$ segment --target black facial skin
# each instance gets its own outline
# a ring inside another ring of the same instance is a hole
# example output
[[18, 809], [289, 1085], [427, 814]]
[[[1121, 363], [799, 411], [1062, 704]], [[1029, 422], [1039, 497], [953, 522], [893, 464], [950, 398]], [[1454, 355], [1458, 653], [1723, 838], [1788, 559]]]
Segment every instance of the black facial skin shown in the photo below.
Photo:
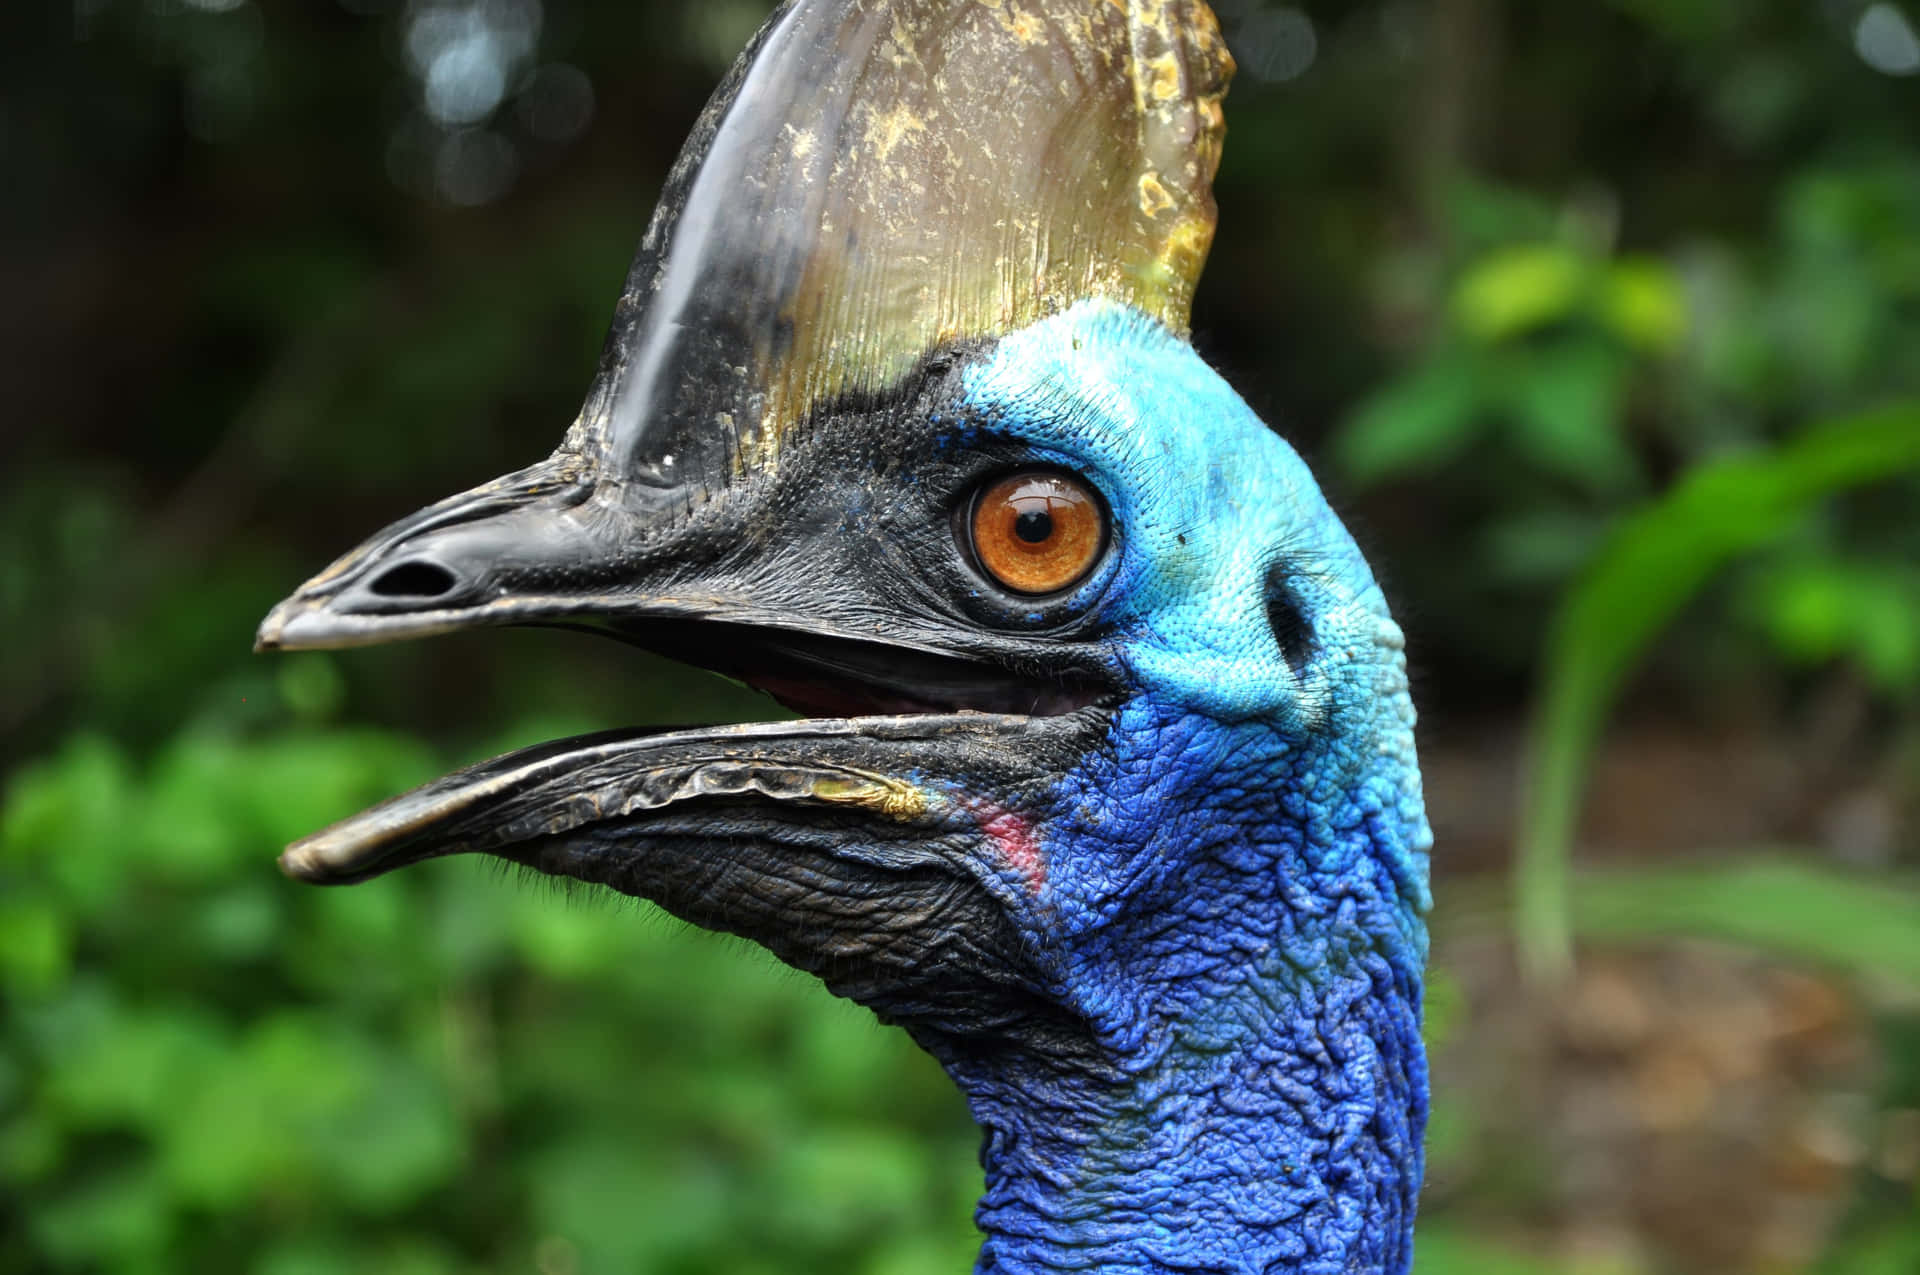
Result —
[[969, 793], [1044, 822], [1059, 778], [1103, 742], [1122, 685], [1105, 649], [1098, 605], [1031, 618], [1036, 604], [983, 582], [951, 528], [977, 485], [1035, 460], [979, 426], [956, 448], [955, 367], [943, 360], [884, 401], [842, 405], [784, 439], [777, 464], [650, 498], [659, 516], [637, 519], [586, 483], [565, 481], [564, 455], [503, 490], [488, 489], [392, 527], [285, 604], [263, 627], [262, 645], [368, 640], [431, 627], [520, 622], [586, 627], [759, 685], [812, 720], [673, 732], [623, 731], [540, 746], [465, 770], [326, 830], [288, 850], [287, 870], [308, 881], [345, 884], [444, 853], [483, 852], [648, 899], [692, 923], [749, 938], [911, 1032], [938, 1056], [1017, 1049], [1060, 1060], [1095, 1056], [1058, 971], [1032, 947], [1034, 897], [983, 829]]
[[[960, 372], [997, 340], [1081, 301], [1104, 298], [1180, 335], [1209, 240], [1229, 58], [1204, 4], [1177, 2], [1019, 16], [945, 0], [927, 4], [782, 4], [717, 91], [676, 163], [625, 287], [587, 403], [554, 457], [397, 523], [308, 583], [262, 623], [263, 650], [353, 645], [501, 623], [583, 627], [747, 680], [810, 719], [672, 732], [623, 731], [540, 746], [453, 775], [290, 846], [281, 862], [301, 880], [344, 884], [439, 854], [483, 852], [648, 899], [699, 925], [748, 937], [908, 1030], [948, 1068], [985, 1128], [990, 1200], [1060, 1181], [1072, 1148], [1105, 1128], [1128, 1065], [1149, 1065], [1075, 961], [1073, 921], [1098, 926], [1144, 875], [1188, 867], [1170, 845], [1135, 846], [1108, 806], [1148, 764], [1112, 774], [1143, 732], [1111, 729], [1131, 686], [1103, 611], [1127, 532], [1111, 526], [1084, 577], [1057, 593], [1017, 596], [982, 572], [953, 526], [982, 482], [1064, 462], [1015, 443], [963, 401]], [[1140, 855], [1140, 869], [1083, 881], [1049, 835], [1062, 828]], [[912, 123], [883, 148], [870, 142], [880, 114]], [[1214, 819], [1212, 803], [1166, 826], [1182, 833]], [[1179, 915], [1147, 899], [1162, 929]]]
[[1085, 710], [1064, 717], [1028, 718], [980, 714], [751, 724], [696, 731], [617, 731], [544, 745], [468, 768], [317, 834], [289, 850], [286, 864], [295, 875], [327, 885], [357, 882], [423, 859], [455, 853], [485, 853], [652, 901], [692, 924], [749, 938], [934, 1047], [1031, 1048], [1049, 1055], [1081, 1053], [1085, 1034], [1064, 1007], [1057, 976], [1020, 936], [1030, 898], [983, 843], [977, 823], [962, 806], [944, 806], [914, 814], [820, 800], [821, 787], [855, 776], [929, 770], [959, 790], [994, 791], [1043, 812], [1056, 767], [1069, 766], [1104, 734], [1104, 713]]
[[[1096, 606], [1076, 608], [1065, 598], [1035, 599], [1009, 593], [973, 568], [951, 532], [953, 515], [988, 478], [1035, 463], [1025, 449], [994, 440], [991, 421], [971, 421], [957, 405], [959, 370], [949, 354], [882, 399], [834, 404], [792, 428], [771, 465], [687, 472], [678, 488], [597, 487], [585, 464], [566, 452], [498, 483], [451, 499], [383, 531], [277, 610], [262, 629], [261, 647], [352, 644], [489, 623], [588, 624], [680, 656], [714, 641], [706, 629], [717, 621], [853, 641], [882, 641], [888, 648], [967, 658], [1086, 701], [1115, 688]], [[674, 618], [703, 622], [694, 644], [662, 626]], [[965, 427], [971, 445], [954, 448], [950, 439]], [[322, 610], [317, 634], [306, 630], [313, 610]]]

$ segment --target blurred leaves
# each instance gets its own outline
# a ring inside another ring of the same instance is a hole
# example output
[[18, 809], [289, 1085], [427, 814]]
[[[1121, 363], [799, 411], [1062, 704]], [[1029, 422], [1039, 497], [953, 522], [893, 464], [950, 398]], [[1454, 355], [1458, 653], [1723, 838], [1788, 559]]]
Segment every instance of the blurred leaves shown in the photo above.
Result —
[[1920, 687], [1920, 566], [1910, 562], [1879, 561], [1842, 562], [1819, 556], [1800, 555], [1770, 564], [1747, 584], [1746, 608], [1784, 658], [1801, 666], [1819, 666], [1843, 659], [1859, 667], [1878, 688], [1890, 695], [1910, 695]]
[[[1517, 669], [1531, 653], [1511, 638], [1515, 621], [1544, 628], [1554, 598], [1602, 543], [1607, 526], [1633, 509], [1664, 478], [1733, 450], [1787, 440], [1803, 422], [1920, 393], [1920, 366], [1907, 352], [1920, 347], [1920, 274], [1910, 227], [1920, 224], [1920, 175], [1907, 163], [1861, 160], [1784, 177], [1758, 249], [1739, 252], [1712, 240], [1681, 241], [1660, 253], [1618, 251], [1617, 208], [1588, 191], [1559, 202], [1462, 179], [1443, 206], [1451, 219], [1440, 243], [1394, 259], [1392, 278], [1423, 278], [1445, 292], [1402, 368], [1361, 397], [1333, 435], [1331, 455], [1339, 474], [1358, 488], [1392, 487], [1397, 499], [1419, 486], [1443, 510], [1453, 534], [1441, 542], [1412, 524], [1393, 543], [1413, 603], [1437, 615], [1432, 639]], [[1884, 526], [1836, 526], [1819, 558], [1869, 557]], [[1754, 631], [1777, 643], [1813, 641], [1781, 608], [1794, 604], [1778, 591], [1754, 609], [1771, 613]], [[1899, 664], [1894, 621], [1875, 620], [1875, 662]], [[1857, 588], [1824, 606], [1871, 606]]]
[[1523, 244], [1496, 250], [1474, 264], [1454, 287], [1452, 306], [1455, 318], [1469, 336], [1491, 343], [1513, 338], [1571, 318], [1581, 306], [1589, 285], [1587, 263], [1572, 251], [1555, 244]]
[[1558, 978], [1572, 959], [1568, 869], [1583, 782], [1596, 739], [1625, 677], [1659, 631], [1729, 560], [1784, 537], [1821, 501], [1859, 485], [1882, 482], [1920, 467], [1920, 404], [1907, 404], [1814, 426], [1780, 449], [1703, 464], [1663, 496], [1625, 520], [1562, 601], [1547, 641], [1540, 690], [1529, 742], [1516, 864], [1517, 934], [1524, 962], [1537, 978]]
[[1602, 263], [1566, 244], [1544, 243], [1501, 247], [1474, 262], [1454, 287], [1451, 310], [1464, 333], [1477, 340], [1490, 343], [1513, 340], [1561, 323], [1584, 319], [1633, 347], [1653, 352], [1672, 352], [1684, 337], [1687, 323], [1686, 304], [1672, 271], [1662, 263], [1648, 258]]
[[1414, 1275], [1535, 1275], [1629, 1275], [1629, 1270], [1605, 1258], [1567, 1261], [1544, 1259], [1471, 1233], [1460, 1227], [1443, 1225], [1422, 1227], [1416, 1245]]
[[[616, 723], [766, 714], [765, 703], [622, 652], [512, 631], [412, 648], [250, 660], [250, 628], [285, 589], [383, 521], [541, 454], [572, 415], [653, 191], [708, 88], [767, 8], [765, 0], [542, 7], [539, 66], [564, 59], [591, 93], [591, 129], [570, 149], [514, 126], [535, 74], [483, 126], [516, 155], [511, 193], [493, 208], [452, 208], [401, 50], [415, 5], [89, 2], [38, 15], [51, 40], [6, 42], [6, 222], [15, 314], [0, 364], [13, 431], [0, 431], [0, 1269], [266, 1272], [958, 1272], [971, 1258], [976, 1138], [946, 1080], [903, 1039], [760, 956], [621, 901], [511, 880], [479, 864], [431, 864], [367, 889], [314, 893], [279, 881], [269, 860], [285, 841], [484, 751]], [[1440, 726], [1516, 717], [1530, 677], [1544, 678], [1529, 845], [1566, 849], [1593, 739], [1637, 668], [1651, 709], [1691, 722], [1727, 702], [1780, 730], [1782, 709], [1862, 684], [1870, 710], [1842, 777], [1913, 799], [1920, 481], [1833, 493], [1888, 459], [1913, 421], [1880, 417], [1878, 460], [1801, 430], [1920, 394], [1920, 177], [1909, 81], [1871, 71], [1855, 52], [1857, 7], [1620, 0], [1601, 6], [1368, 5], [1311, 14], [1318, 57], [1296, 81], [1235, 83], [1216, 249], [1195, 317], [1202, 345], [1321, 468], [1409, 628], [1423, 711]], [[1584, 870], [1560, 889], [1567, 853], [1534, 856], [1530, 915], [1605, 942], [1706, 934], [1883, 981], [1912, 972], [1911, 847], [1892, 873], [1844, 875], [1796, 857]], [[1538, 1221], [1436, 1196], [1422, 1228], [1421, 1275], [1610, 1269], [1532, 1255]], [[1839, 1275], [1909, 1275], [1920, 1253], [1920, 1205], [1911, 1180], [1867, 1184], [1824, 1269]], [[1887, 1026], [1888, 1101], [1920, 1109], [1920, 1037]], [[1467, 987], [1436, 971], [1427, 1026], [1436, 1042], [1473, 1030]], [[1437, 1184], [1478, 1115], [1441, 1095], [1431, 1138]], [[1508, 1176], [1539, 1177], [1539, 1147], [1502, 1148]], [[1230, 41], [1263, 6], [1217, 2]]]
[[1582, 937], [1615, 942], [1661, 937], [1704, 937], [1730, 941], [1864, 983], [1896, 985], [1909, 997], [1920, 992], [1920, 877], [1848, 872], [1782, 853], [1766, 856], [1743, 856], [1706, 865], [1656, 865], [1579, 871], [1572, 889], [1574, 926]]
[[[0, 1212], [14, 1238], [59, 1267], [201, 1268], [238, 1242], [270, 1269], [327, 1269], [394, 1260], [416, 1269], [521, 1268], [557, 1236], [587, 1269], [747, 1270], [767, 1250], [844, 1269], [883, 1236], [945, 1236], [898, 1270], [964, 1268], [975, 1134], [945, 1080], [911, 1045], [753, 953], [600, 903], [587, 908], [474, 865], [450, 865], [364, 891], [310, 892], [271, 875], [273, 847], [424, 777], [444, 765], [405, 735], [287, 725], [245, 737], [204, 731], [176, 738], [144, 767], [102, 738], [82, 735], [10, 781], [0, 832]], [[292, 678], [293, 713], [305, 715], [330, 674]]]
[[1425, 360], [1363, 401], [1336, 438], [1336, 459], [1351, 480], [1364, 486], [1438, 469], [1500, 427], [1499, 443], [1543, 474], [1602, 497], [1634, 490], [1639, 464], [1625, 441], [1622, 416], [1637, 357], [1673, 353], [1686, 333], [1687, 311], [1680, 283], [1671, 268], [1653, 260], [1606, 261], [1572, 243], [1549, 241], [1499, 246], [1470, 262], [1453, 286], [1447, 332]]

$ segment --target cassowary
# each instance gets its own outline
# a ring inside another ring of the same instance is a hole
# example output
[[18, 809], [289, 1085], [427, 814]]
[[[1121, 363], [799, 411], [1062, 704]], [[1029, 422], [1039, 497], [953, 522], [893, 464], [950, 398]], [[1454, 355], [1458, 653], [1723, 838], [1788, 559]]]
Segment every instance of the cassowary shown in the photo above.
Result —
[[549, 743], [465, 769], [292, 845], [282, 863], [297, 879], [342, 884], [450, 852], [481, 852], [650, 900], [695, 924], [748, 937], [912, 1034], [961, 1087], [984, 1133], [980, 1271], [1394, 1273], [1408, 1270], [1427, 1099], [1420, 1021], [1428, 842], [1400, 634], [1362, 557], [1299, 460], [1187, 343], [1190, 297], [1210, 243], [1229, 56], [1202, 0], [791, 0], [760, 31], [697, 123], [637, 254], [587, 401], [553, 457], [395, 523], [299, 588], [261, 626], [262, 649], [337, 647], [502, 623], [585, 626], [757, 686], [805, 718], [683, 730], [621, 730]]

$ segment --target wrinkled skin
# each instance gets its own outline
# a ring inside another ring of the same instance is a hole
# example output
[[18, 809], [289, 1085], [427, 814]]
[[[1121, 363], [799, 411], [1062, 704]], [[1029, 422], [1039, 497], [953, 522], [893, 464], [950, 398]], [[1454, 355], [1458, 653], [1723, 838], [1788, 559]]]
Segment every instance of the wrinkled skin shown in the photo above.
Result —
[[[651, 899], [695, 923], [744, 935], [906, 1028], [956, 1077], [987, 1133], [982, 1269], [1404, 1271], [1426, 1103], [1418, 1024], [1426, 840], [1399, 637], [1361, 560], [1296, 459], [1180, 341], [1117, 308], [1092, 305], [931, 369], [896, 404], [872, 404], [787, 452], [783, 467], [705, 505], [643, 559], [626, 559], [628, 635], [688, 654], [687, 594], [733, 622], [852, 634], [947, 652], [1000, 699], [1056, 696], [1052, 713], [938, 712], [593, 738], [488, 763], [294, 847], [289, 867], [311, 879], [350, 879], [431, 854], [477, 849]], [[1081, 590], [1040, 607], [1000, 593], [974, 571], [954, 539], [951, 509], [983, 476], [1036, 462], [1085, 475], [1113, 511], [1113, 546]], [[484, 521], [399, 542], [358, 570], [363, 577], [430, 552], [452, 562]], [[711, 643], [704, 654], [752, 678], [755, 652]], [[328, 581], [336, 597], [356, 597], [353, 577]]]
[[[1403, 1275], [1409, 1268], [1427, 1096], [1419, 1023], [1428, 845], [1400, 636], [1368, 568], [1298, 457], [1203, 362], [1161, 313], [1124, 294], [1023, 301], [1042, 317], [947, 338], [901, 373], [888, 356], [786, 416], [796, 382], [778, 358], [787, 311], [763, 297], [728, 314], [713, 298], [653, 322], [665, 278], [753, 280], [752, 235], [675, 230], [707, 167], [758, 172], [791, 132], [762, 88], [832, 72], [814, 43], [780, 41], [841, 11], [848, 48], [929, 50], [959, 0], [900, 0], [900, 24], [874, 21], [878, 0], [807, 0], [776, 15], [708, 111], [644, 247], [587, 408], [553, 458], [391, 526], [302, 587], [262, 624], [263, 649], [350, 645], [504, 622], [582, 625], [749, 681], [806, 719], [684, 731], [618, 731], [545, 745], [464, 770], [295, 844], [282, 861], [297, 878], [344, 884], [443, 853], [484, 852], [647, 899], [699, 925], [746, 936], [913, 1034], [959, 1084], [984, 1131], [981, 1271], [1238, 1272]], [[1083, 579], [1042, 598], [1002, 588], [968, 545], [966, 510], [983, 485], [1028, 469], [1070, 475], [1097, 495], [1105, 545]], [[1217, 112], [1223, 54], [1182, 35], [1214, 74], [1192, 77]], [[1196, 153], [1191, 207], [1203, 207], [1215, 149]], [[1013, 22], [1032, 0], [1007, 0], [1011, 40], [1054, 29]], [[1122, 65], [1127, 47], [1089, 53], [1076, 66]], [[1212, 30], [1198, 1], [1178, 6], [1193, 32]], [[832, 251], [852, 259], [859, 235], [840, 229]], [[991, 102], [954, 111], [984, 129]], [[1190, 145], [1217, 148], [1218, 133], [1187, 130]], [[854, 129], [838, 144], [856, 155], [870, 134]], [[776, 301], [799, 274], [766, 283]], [[1137, 134], [1116, 126], [1120, 160]], [[1063, 31], [1077, 10], [1048, 10]]]

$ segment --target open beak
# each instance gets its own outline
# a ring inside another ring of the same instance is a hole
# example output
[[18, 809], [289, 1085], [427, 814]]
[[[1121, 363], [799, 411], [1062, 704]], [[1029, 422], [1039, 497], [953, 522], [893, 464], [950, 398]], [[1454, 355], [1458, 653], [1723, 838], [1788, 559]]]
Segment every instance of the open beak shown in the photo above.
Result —
[[[262, 649], [331, 647], [506, 623], [580, 625], [749, 682], [808, 718], [689, 729], [626, 729], [549, 742], [468, 767], [299, 840], [280, 859], [287, 874], [313, 884], [352, 884], [431, 857], [478, 852], [645, 898], [696, 924], [745, 936], [888, 1016], [942, 1033], [1007, 1029], [1046, 1003], [1047, 976], [1033, 965], [1026, 938], [1044, 901], [1046, 870], [1033, 831], [1046, 817], [1057, 781], [1105, 732], [1104, 688], [1093, 680], [1038, 679], [943, 644], [928, 630], [852, 622], [877, 612], [856, 590], [823, 590], [802, 572], [765, 561], [762, 542], [737, 534], [741, 521], [764, 517], [764, 488], [750, 478], [701, 502], [665, 499], [651, 518], [600, 485], [570, 481], [564, 458], [435, 506], [377, 535], [279, 604], [260, 628]], [[766, 540], [832, 559], [835, 537], [809, 517], [804, 528], [777, 528]], [[826, 570], [856, 580], [856, 545]]]
[[1104, 5], [1009, 19], [998, 5], [789, 0], [772, 15], [708, 106], [667, 183], [621, 297], [592, 390], [560, 449], [548, 460], [435, 505], [386, 529], [309, 581], [267, 615], [256, 640], [261, 651], [344, 647], [506, 623], [587, 627], [759, 686], [807, 720], [680, 731], [624, 731], [554, 742], [465, 769], [294, 844], [282, 862], [300, 880], [347, 883], [436, 855], [477, 850], [646, 897], [699, 924], [746, 935], [887, 1014], [981, 1024], [996, 1013], [982, 987], [1033, 980], [1027, 909], [1044, 906], [1045, 828], [1060, 780], [1102, 743], [1116, 686], [1113, 658], [1094, 643], [1001, 632], [962, 618], [966, 582], [950, 575], [955, 492], [936, 494], [924, 475], [957, 471], [933, 453], [932, 407], [956, 402], [955, 367], [994, 339], [1086, 299], [1106, 299], [1182, 332], [1215, 219], [1211, 193], [1230, 61], [1200, 0]]
[[708, 495], [705, 514], [688, 515], [686, 500], [661, 499], [655, 522], [599, 487], [565, 455], [433, 506], [381, 532], [303, 585], [269, 614], [256, 637], [261, 651], [342, 647], [493, 625], [536, 624], [587, 628], [744, 681], [810, 719], [675, 731], [623, 730], [545, 744], [465, 769], [298, 842], [281, 859], [290, 875], [318, 884], [349, 883], [439, 855], [479, 850], [547, 867], [555, 842], [620, 827], [643, 839], [645, 825], [723, 800], [737, 807], [805, 809], [897, 825], [943, 819], [980, 792], [1039, 782], [1060, 750], [1035, 744], [1044, 719], [1071, 715], [1103, 698], [1093, 682], [1025, 677], [906, 630], [854, 633], [817, 589], [776, 587], [782, 572], [760, 569], [727, 531], [741, 520], [730, 503], [759, 504], [757, 488]]
[[[645, 898], [696, 924], [745, 936], [889, 1017], [941, 1034], [1015, 1030], [1047, 1003], [1048, 976], [1034, 966], [1026, 939], [1044, 902], [1046, 869], [1032, 833], [1050, 809], [1054, 784], [1106, 730], [1099, 684], [1027, 677], [905, 626], [855, 629], [848, 617], [876, 614], [856, 591], [823, 590], [794, 569], [768, 565], [737, 524], [763, 507], [763, 491], [750, 480], [688, 512], [685, 501], [664, 500], [653, 520], [597, 485], [570, 481], [563, 459], [442, 503], [377, 535], [276, 606], [258, 635], [262, 649], [331, 647], [506, 623], [581, 625], [747, 681], [809, 718], [690, 729], [626, 729], [549, 742], [463, 769], [293, 843], [280, 859], [288, 875], [315, 884], [349, 884], [436, 856], [478, 852]], [[771, 540], [833, 553], [833, 535], [785, 528]], [[853, 579], [859, 571], [843, 555], [828, 571]]]

